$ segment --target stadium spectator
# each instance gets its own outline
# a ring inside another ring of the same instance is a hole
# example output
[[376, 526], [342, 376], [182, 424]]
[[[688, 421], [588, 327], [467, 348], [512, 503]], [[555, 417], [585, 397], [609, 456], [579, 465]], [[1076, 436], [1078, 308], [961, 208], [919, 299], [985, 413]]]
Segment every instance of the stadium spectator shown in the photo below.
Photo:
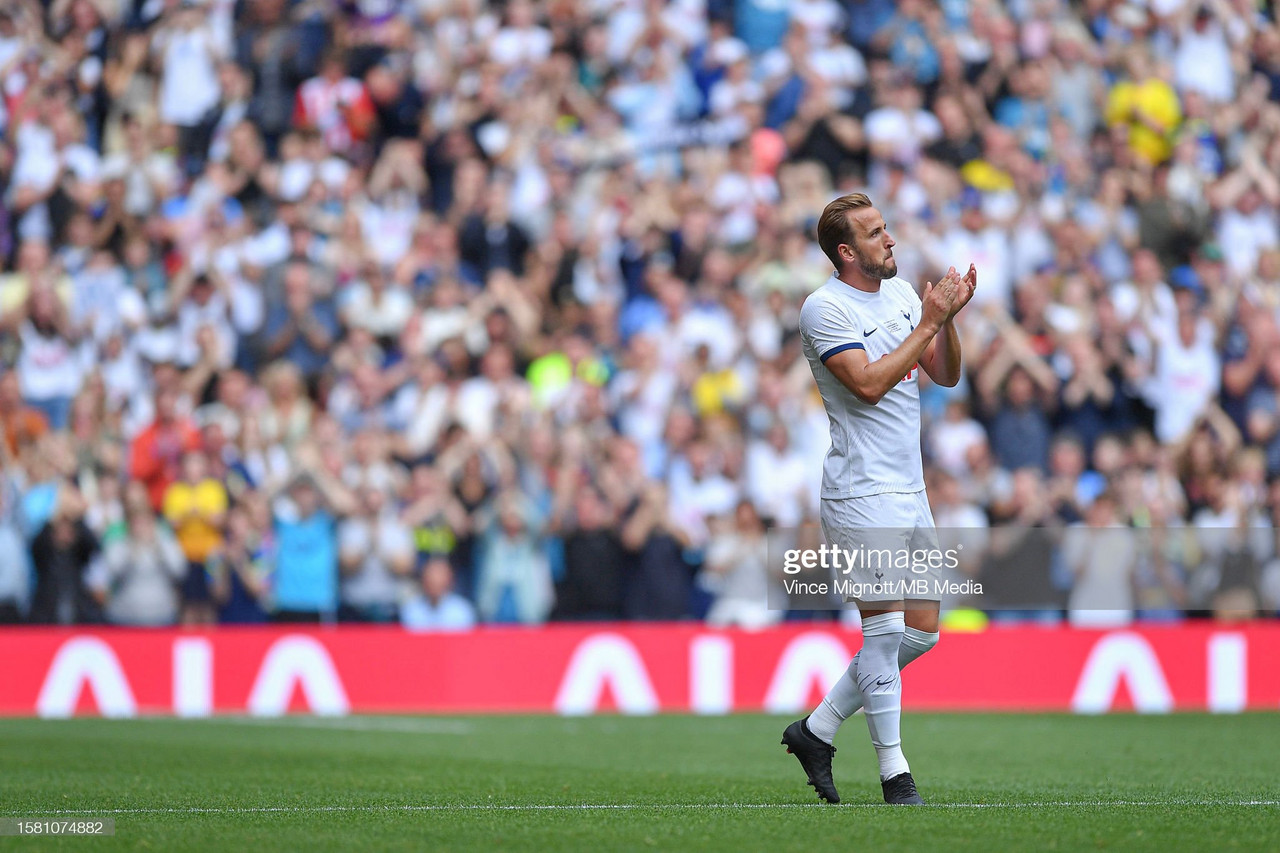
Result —
[[382, 622], [395, 621], [401, 601], [405, 598], [404, 582], [413, 567], [415, 557], [410, 528], [399, 519], [381, 487], [367, 483], [357, 492], [358, 510], [341, 521], [337, 530], [339, 564], [343, 575], [339, 600], [348, 618], [359, 621]]
[[49, 430], [48, 418], [39, 410], [23, 402], [20, 383], [16, 372], [10, 371], [0, 376], [0, 430], [3, 430], [3, 437], [7, 458], [16, 457], [23, 445], [34, 443]]
[[181, 455], [179, 479], [166, 488], [162, 500], [162, 513], [176, 537], [186, 561], [183, 584], [183, 624], [208, 624], [214, 619], [208, 576], [208, 560], [222, 548], [224, 523], [228, 506], [228, 494], [224, 484], [210, 475], [208, 460], [203, 450], [188, 450]]
[[[230, 508], [227, 517], [227, 532], [222, 549], [210, 559], [210, 568], [212, 597], [218, 609], [218, 622], [228, 624], [257, 624], [267, 620], [273, 553], [273, 536], [269, 526], [259, 525], [254, 516], [256, 511], [243, 505]], [[269, 512], [260, 500], [257, 513]]]
[[418, 631], [460, 631], [470, 629], [476, 622], [475, 609], [470, 601], [452, 590], [453, 571], [447, 559], [437, 557], [428, 561], [420, 572], [420, 591], [400, 605], [400, 622], [406, 629]]
[[348, 153], [369, 135], [376, 117], [374, 106], [364, 85], [359, 79], [348, 74], [346, 59], [335, 50], [331, 50], [322, 59], [318, 75], [306, 81], [299, 87], [293, 119], [293, 126], [318, 130], [330, 151], [340, 154]]
[[101, 603], [89, 587], [89, 572], [92, 562], [99, 554], [99, 541], [84, 521], [85, 501], [75, 487], [65, 486], [59, 490], [51, 517], [43, 524], [31, 545], [31, 558], [36, 580], [29, 619], [32, 623], [66, 625], [98, 622], [101, 618]]
[[[30, 581], [31, 569], [20, 515], [19, 492], [9, 473], [13, 466], [5, 464], [6, 473], [0, 476], [0, 553], [6, 556], [0, 562], [0, 624], [14, 624], [22, 621], [30, 599]], [[0, 459], [6, 460], [11, 459], [0, 448]]]
[[617, 534], [616, 511], [593, 486], [584, 485], [576, 488], [572, 507], [559, 532], [564, 536], [564, 572], [556, 586], [556, 602], [552, 619], [584, 621], [607, 621], [621, 618], [626, 567], [626, 555]]
[[[273, 592], [274, 618], [282, 622], [317, 622], [336, 618], [339, 599], [339, 556], [337, 538], [337, 518], [353, 511], [355, 502], [343, 486], [321, 471], [311, 462], [288, 484], [287, 501], [281, 499], [275, 512], [274, 529], [276, 544]], [[311, 456], [317, 452], [309, 448]]]
[[1068, 606], [1070, 624], [1083, 627], [1115, 627], [1129, 624], [1134, 616], [1137, 558], [1137, 538], [1118, 525], [1117, 500], [1111, 493], [1103, 493], [1095, 498], [1086, 511], [1083, 521], [1067, 528], [1063, 548], [1063, 559], [1068, 570], [1074, 575]]
[[648, 484], [625, 515], [621, 530], [622, 544], [632, 553], [634, 561], [627, 580], [624, 594], [623, 611], [626, 618], [646, 620], [675, 620], [687, 617], [692, 609], [694, 572], [685, 555], [690, 540], [688, 534], [672, 519], [666, 489], [661, 483], [653, 482]]
[[[126, 502], [123, 535], [105, 545], [103, 554], [104, 572], [101, 581], [106, 600], [105, 615], [109, 622], [120, 625], [147, 626], [173, 625], [177, 622], [182, 601], [179, 590], [190, 570], [190, 563], [179, 541], [156, 518], [144, 493], [135, 493], [135, 499]], [[202, 563], [198, 571], [205, 572]]]
[[554, 592], [548, 559], [540, 546], [539, 539], [541, 531], [522, 497], [512, 491], [495, 496], [493, 510], [481, 514], [476, 524], [480, 532], [476, 549], [475, 599], [478, 612], [485, 621], [503, 623], [539, 623], [547, 617], [554, 603]]
[[712, 603], [706, 615], [707, 623], [714, 627], [729, 627], [762, 628], [779, 621], [784, 614], [776, 598], [770, 607], [770, 594], [776, 596], [782, 591], [776, 588], [771, 594], [769, 587], [778, 585], [768, 564], [763, 524], [753, 505], [747, 500], [737, 504], [730, 527], [712, 536], [707, 548], [705, 566], [699, 576], [699, 584], [712, 595]]
[[146, 486], [153, 510], [162, 512], [166, 490], [179, 478], [182, 454], [199, 451], [200, 435], [192, 422], [178, 413], [178, 394], [174, 389], [163, 388], [155, 396], [155, 418], [150, 425], [137, 434], [130, 448], [129, 475]]
[[72, 329], [66, 306], [53, 291], [41, 287], [32, 290], [27, 300], [25, 321], [17, 328], [21, 351], [15, 370], [18, 376], [24, 402], [44, 414], [53, 430], [61, 430], [67, 425], [70, 403], [83, 379], [83, 368], [78, 358], [76, 335]]
[[1044, 411], [1035, 401], [1035, 386], [1029, 372], [1021, 366], [1014, 366], [1008, 375], [1000, 406], [993, 416], [990, 431], [1000, 465], [1009, 470], [1032, 467], [1043, 471], [1047, 469], [1050, 439], [1050, 425]]

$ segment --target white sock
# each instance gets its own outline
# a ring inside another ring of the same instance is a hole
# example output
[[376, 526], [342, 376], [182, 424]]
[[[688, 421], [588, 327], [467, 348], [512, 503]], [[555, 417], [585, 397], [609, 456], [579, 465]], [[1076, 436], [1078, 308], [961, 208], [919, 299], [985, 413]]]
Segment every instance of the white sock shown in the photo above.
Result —
[[905, 626], [898, 657], [900, 670], [930, 650], [939, 642], [939, 632], [926, 632], [907, 626]]
[[[828, 743], [832, 743], [836, 733], [843, 722], [863, 707], [863, 697], [857, 686], [857, 668], [861, 651], [854, 657], [846, 672], [836, 683], [808, 718], [808, 726], [812, 734]], [[898, 653], [898, 662], [900, 670], [935, 646], [939, 637], [938, 632], [924, 632], [908, 626], [904, 630]]]
[[829, 744], [833, 742], [836, 733], [842, 723], [862, 706], [862, 697], [857, 687], [856, 672], [861, 650], [853, 659], [846, 671], [832, 687], [817, 707], [808, 717], [807, 725], [812, 734]]
[[909, 770], [900, 742], [901, 682], [898, 655], [905, 627], [903, 613], [899, 610], [864, 619], [862, 627], [864, 640], [856, 669], [856, 680], [864, 701], [865, 714], [869, 732], [879, 760], [881, 781], [886, 780]]

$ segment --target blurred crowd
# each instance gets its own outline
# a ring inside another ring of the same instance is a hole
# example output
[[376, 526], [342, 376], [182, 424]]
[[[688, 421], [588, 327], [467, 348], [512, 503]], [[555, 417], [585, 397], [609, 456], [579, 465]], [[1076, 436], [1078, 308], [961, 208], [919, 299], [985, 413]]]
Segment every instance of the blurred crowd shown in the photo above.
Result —
[[975, 262], [980, 289], [960, 318], [966, 376], [955, 389], [921, 385], [927, 482], [939, 526], [990, 528], [1080, 524], [1160, 531], [1160, 558], [1077, 560], [1045, 581], [1046, 606], [1068, 609], [1080, 586], [1103, 584], [1126, 616], [1265, 615], [1280, 610], [1280, 34], [1271, 5], [1257, 0], [507, 0], [8, 0], [0, 6], [0, 463], [0, 621], [139, 624], [356, 620], [430, 628], [573, 619], [706, 619], [715, 624], [764, 625], [786, 615], [763, 607], [774, 573], [762, 542], [769, 528], [814, 524], [828, 426], [796, 334], [799, 305], [832, 271], [813, 239], [817, 216], [836, 194], [866, 190], [889, 221], [901, 275], [918, 285]]

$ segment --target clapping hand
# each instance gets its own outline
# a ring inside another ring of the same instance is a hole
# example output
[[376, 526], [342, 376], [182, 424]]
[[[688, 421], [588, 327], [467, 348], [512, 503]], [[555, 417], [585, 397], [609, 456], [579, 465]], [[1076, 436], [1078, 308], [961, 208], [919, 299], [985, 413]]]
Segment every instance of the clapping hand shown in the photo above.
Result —
[[938, 327], [950, 320], [958, 308], [955, 307], [960, 299], [963, 281], [953, 266], [948, 272], [936, 285], [931, 282], [926, 283], [923, 299], [922, 317], [925, 322], [931, 322]]
[[953, 317], [970, 301], [976, 291], [977, 281], [977, 275], [976, 266], [971, 263], [969, 269], [960, 281], [960, 286], [958, 295], [953, 305], [950, 317]]

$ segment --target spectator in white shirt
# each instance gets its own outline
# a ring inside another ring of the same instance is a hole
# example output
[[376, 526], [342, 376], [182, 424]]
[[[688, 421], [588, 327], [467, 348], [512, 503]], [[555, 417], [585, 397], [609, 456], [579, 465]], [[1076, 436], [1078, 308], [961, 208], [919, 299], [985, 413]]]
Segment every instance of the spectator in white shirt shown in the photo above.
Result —
[[216, 287], [213, 279], [219, 273], [193, 275], [188, 286], [176, 285], [175, 296], [181, 299], [176, 311], [178, 338], [177, 362], [185, 368], [193, 365], [202, 358], [201, 333], [204, 328], [211, 328], [217, 346], [209, 355], [221, 367], [228, 367], [233, 362], [236, 350], [236, 332], [229, 319], [229, 302], [222, 288]]
[[739, 487], [723, 474], [713, 455], [712, 449], [705, 441], [697, 440], [690, 444], [683, 458], [675, 460], [670, 467], [669, 486], [673, 515], [690, 533], [696, 543], [705, 543], [708, 533], [707, 522], [710, 518], [731, 512], [740, 499]]
[[924, 245], [926, 257], [934, 267], [944, 271], [957, 258], [968, 259], [982, 270], [983, 284], [973, 297], [976, 306], [995, 304], [1009, 311], [1012, 307], [1013, 284], [1011, 272], [1013, 252], [1007, 231], [990, 223], [982, 207], [983, 202], [981, 193], [969, 187], [961, 195], [961, 213], [959, 223], [946, 231], [941, 239]]
[[1258, 258], [1263, 251], [1280, 246], [1280, 224], [1275, 207], [1267, 204], [1261, 191], [1255, 187], [1250, 187], [1239, 197], [1234, 206], [1222, 211], [1217, 240], [1222, 249], [1230, 272], [1237, 277], [1247, 276], [1255, 271]]
[[1231, 103], [1235, 94], [1235, 77], [1232, 65], [1232, 52], [1225, 30], [1206, 6], [1201, 5], [1192, 20], [1184, 25], [1178, 36], [1174, 59], [1174, 82], [1179, 90], [1199, 92], [1211, 101], [1221, 104]]
[[833, 0], [792, 0], [787, 4], [790, 20], [795, 24], [799, 24], [803, 29], [809, 42], [816, 47], [821, 47], [829, 43], [831, 33], [839, 31], [844, 19], [844, 13], [841, 5]]
[[197, 127], [218, 103], [221, 93], [217, 69], [220, 53], [218, 43], [200, 0], [182, 0], [181, 5], [172, 11], [153, 41], [152, 50], [160, 57], [161, 81], [159, 108], [161, 120], [187, 130]]
[[534, 5], [527, 0], [515, 0], [509, 5], [507, 13], [508, 22], [495, 35], [489, 46], [490, 59], [499, 65], [507, 67], [531, 67], [539, 64], [549, 57], [553, 43], [551, 33], [545, 28], [534, 24]]
[[860, 52], [835, 34], [831, 29], [808, 29], [811, 48], [807, 58], [810, 69], [830, 86], [836, 109], [843, 110], [852, 105], [856, 89], [867, 82], [868, 74], [866, 64]]
[[1179, 313], [1175, 333], [1157, 341], [1153, 374], [1146, 385], [1145, 398], [1156, 411], [1155, 430], [1156, 439], [1163, 443], [1174, 443], [1187, 435], [1200, 417], [1211, 404], [1218, 391], [1221, 376], [1220, 359], [1212, 338], [1198, 333], [1201, 318], [1199, 310], [1184, 311]]
[[400, 335], [413, 312], [413, 300], [405, 288], [389, 281], [380, 263], [370, 261], [365, 264], [362, 279], [348, 287], [342, 298], [341, 315], [347, 328], [363, 328], [379, 338], [390, 338]]
[[760, 512], [779, 526], [793, 527], [799, 524], [809, 502], [812, 481], [811, 472], [803, 455], [792, 445], [787, 425], [779, 419], [771, 425], [763, 439], [751, 441], [746, 454], [746, 475], [748, 492]]
[[[936, 116], [922, 108], [922, 98], [919, 88], [900, 78], [883, 89], [884, 94], [880, 105], [866, 116], [864, 126], [867, 142], [873, 156], [886, 161], [894, 159], [907, 163], [913, 163], [924, 148], [942, 137], [942, 126]], [[984, 288], [989, 287], [990, 278], [984, 278]]]
[[980, 424], [970, 416], [967, 403], [962, 399], [955, 399], [947, 402], [943, 420], [932, 425], [927, 433], [929, 450], [933, 462], [949, 475], [958, 478], [968, 475], [968, 459], [971, 448], [986, 443], [986, 432]]
[[364, 621], [386, 622], [395, 619], [405, 582], [411, 571], [415, 553], [411, 532], [389, 505], [383, 490], [370, 486], [360, 488], [360, 513], [343, 520], [338, 529], [339, 563], [342, 573], [341, 602], [350, 617]]
[[1145, 329], [1147, 333], [1161, 337], [1176, 326], [1177, 311], [1172, 290], [1164, 281], [1160, 263], [1155, 254], [1148, 249], [1141, 249], [1133, 254], [1131, 281], [1117, 283], [1111, 288], [1110, 297], [1119, 321], [1126, 324], [1135, 324]]
[[41, 410], [54, 430], [61, 430], [67, 423], [71, 401], [80, 388], [83, 376], [83, 366], [77, 346], [73, 338], [66, 310], [51, 290], [42, 287], [32, 291], [28, 301], [27, 317], [18, 330], [21, 351], [16, 366], [24, 402]]
[[767, 558], [764, 524], [750, 501], [741, 501], [734, 510], [732, 526], [713, 536], [707, 548], [705, 567], [698, 577], [698, 583], [715, 597], [706, 617], [711, 627], [737, 627], [753, 630], [763, 628], [781, 621], [783, 610], [770, 608], [771, 586], [776, 597], [780, 590], [778, 582], [771, 574]]

